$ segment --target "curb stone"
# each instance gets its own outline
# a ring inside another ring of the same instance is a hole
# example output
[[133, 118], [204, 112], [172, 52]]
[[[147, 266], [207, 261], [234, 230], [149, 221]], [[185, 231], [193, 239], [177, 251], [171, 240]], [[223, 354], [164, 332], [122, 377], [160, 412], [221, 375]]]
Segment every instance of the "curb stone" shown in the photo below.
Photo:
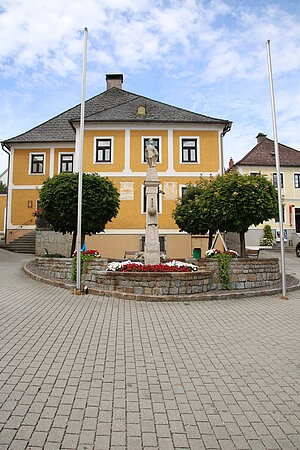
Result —
[[[220, 300], [245, 298], [279, 294], [281, 293], [281, 286], [269, 288], [271, 287], [253, 289], [222, 291], [216, 291], [207, 293], [193, 294], [185, 294], [184, 297], [178, 297], [178, 295], [145, 295], [113, 291], [109, 291], [98, 289], [94, 286], [90, 286], [87, 282], [87, 286], [90, 294], [107, 297], [112, 297], [127, 300], [158, 302], [170, 302], [203, 301]], [[35, 261], [32, 260], [24, 264], [24, 269], [25, 273], [35, 280], [51, 285], [72, 290], [76, 287], [75, 283], [60, 281], [53, 278], [43, 276], [38, 273], [38, 269], [35, 270]], [[287, 275], [288, 281], [287, 291], [290, 292], [300, 289], [300, 283], [298, 279], [290, 275]]]

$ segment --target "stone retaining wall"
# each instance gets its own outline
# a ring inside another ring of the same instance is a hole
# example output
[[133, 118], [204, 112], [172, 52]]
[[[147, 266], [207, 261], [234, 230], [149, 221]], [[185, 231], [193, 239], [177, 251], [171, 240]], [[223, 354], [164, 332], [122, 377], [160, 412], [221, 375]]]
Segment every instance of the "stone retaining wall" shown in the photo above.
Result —
[[[198, 272], [178, 273], [139, 273], [105, 272], [109, 260], [98, 258], [87, 263], [87, 269], [82, 278], [82, 282], [91, 287], [95, 287], [103, 291], [114, 292], [145, 296], [188, 296], [222, 289], [219, 277], [218, 260], [210, 259], [194, 261], [199, 267]], [[273, 286], [280, 281], [279, 263], [277, 258], [271, 259], [231, 259], [229, 270], [232, 282], [232, 289], [236, 290], [251, 289], [256, 289]], [[39, 257], [37, 261], [38, 268], [44, 276], [71, 282], [72, 264], [72, 258], [43, 258]]]
[[64, 235], [61, 233], [46, 229], [40, 229], [36, 228], [36, 255], [40, 256], [45, 254], [45, 248], [47, 249], [48, 253], [53, 254], [58, 253], [64, 256], [69, 257], [70, 255], [72, 243], [72, 236], [69, 232]]
[[[37, 263], [40, 271], [42, 271], [45, 276], [58, 279], [64, 280], [71, 281], [72, 267], [72, 263], [73, 259], [69, 258], [53, 258], [37, 257]], [[97, 275], [101, 271], [105, 271], [108, 263], [108, 259], [102, 259], [98, 258], [93, 261], [88, 261], [88, 267], [87, 271], [83, 276], [83, 280], [85, 283], [95, 281]]]
[[186, 295], [203, 293], [210, 290], [211, 279], [212, 273], [208, 270], [203, 271], [176, 273], [158, 273], [148, 272], [144, 273], [130, 272], [126, 273], [120, 272], [113, 272], [99, 273], [96, 277], [95, 281], [90, 284], [104, 291], [113, 291], [144, 296], [155, 296]]
[[[230, 263], [229, 268], [229, 273], [232, 281], [231, 285], [232, 289], [249, 289], [265, 287], [274, 285], [278, 281], [280, 280], [279, 263], [278, 258], [262, 259], [249, 259], [233, 258]], [[211, 290], [222, 289], [219, 277], [219, 273], [218, 260], [213, 258], [211, 259], [199, 260], [198, 264], [199, 268], [211, 270], [213, 272]]]

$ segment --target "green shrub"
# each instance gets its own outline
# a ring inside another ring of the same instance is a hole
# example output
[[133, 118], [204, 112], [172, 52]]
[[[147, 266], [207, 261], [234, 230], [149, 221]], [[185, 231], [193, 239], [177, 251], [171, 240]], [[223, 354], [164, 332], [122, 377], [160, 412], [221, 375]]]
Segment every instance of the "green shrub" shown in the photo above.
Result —
[[265, 246], [272, 246], [275, 242], [270, 225], [265, 225], [264, 228], [264, 235], [260, 240], [260, 245]]
[[[81, 258], [80, 271], [81, 277], [86, 270], [88, 261], [91, 261], [95, 259], [95, 256], [91, 255], [92, 254], [82, 253], [81, 251]], [[77, 280], [77, 256], [76, 254], [73, 258], [72, 265], [72, 269], [71, 280], [74, 282], [78, 281]]]

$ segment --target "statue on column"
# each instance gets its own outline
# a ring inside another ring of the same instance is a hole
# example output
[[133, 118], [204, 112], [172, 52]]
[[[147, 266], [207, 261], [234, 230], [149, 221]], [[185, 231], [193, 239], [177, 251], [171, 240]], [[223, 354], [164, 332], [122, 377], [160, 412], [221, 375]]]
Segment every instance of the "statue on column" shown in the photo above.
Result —
[[149, 265], [159, 264], [160, 260], [159, 230], [158, 227], [158, 214], [157, 195], [160, 183], [158, 177], [156, 167], [156, 163], [158, 159], [158, 150], [154, 147], [152, 138], [148, 140], [148, 144], [145, 150], [145, 157], [148, 164], [148, 169], [144, 183], [146, 192], [146, 220], [145, 241], [144, 260], [145, 264]]
[[158, 150], [154, 147], [152, 138], [150, 138], [148, 142], [148, 144], [145, 150], [145, 157], [148, 164], [149, 168], [154, 168], [158, 159]]

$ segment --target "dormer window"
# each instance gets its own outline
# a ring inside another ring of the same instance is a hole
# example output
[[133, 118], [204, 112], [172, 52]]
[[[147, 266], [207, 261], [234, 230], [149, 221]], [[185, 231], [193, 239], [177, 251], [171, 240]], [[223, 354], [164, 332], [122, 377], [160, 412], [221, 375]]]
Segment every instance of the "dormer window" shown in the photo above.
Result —
[[146, 110], [145, 106], [138, 106], [137, 111], [137, 116], [142, 118], [146, 116]]

